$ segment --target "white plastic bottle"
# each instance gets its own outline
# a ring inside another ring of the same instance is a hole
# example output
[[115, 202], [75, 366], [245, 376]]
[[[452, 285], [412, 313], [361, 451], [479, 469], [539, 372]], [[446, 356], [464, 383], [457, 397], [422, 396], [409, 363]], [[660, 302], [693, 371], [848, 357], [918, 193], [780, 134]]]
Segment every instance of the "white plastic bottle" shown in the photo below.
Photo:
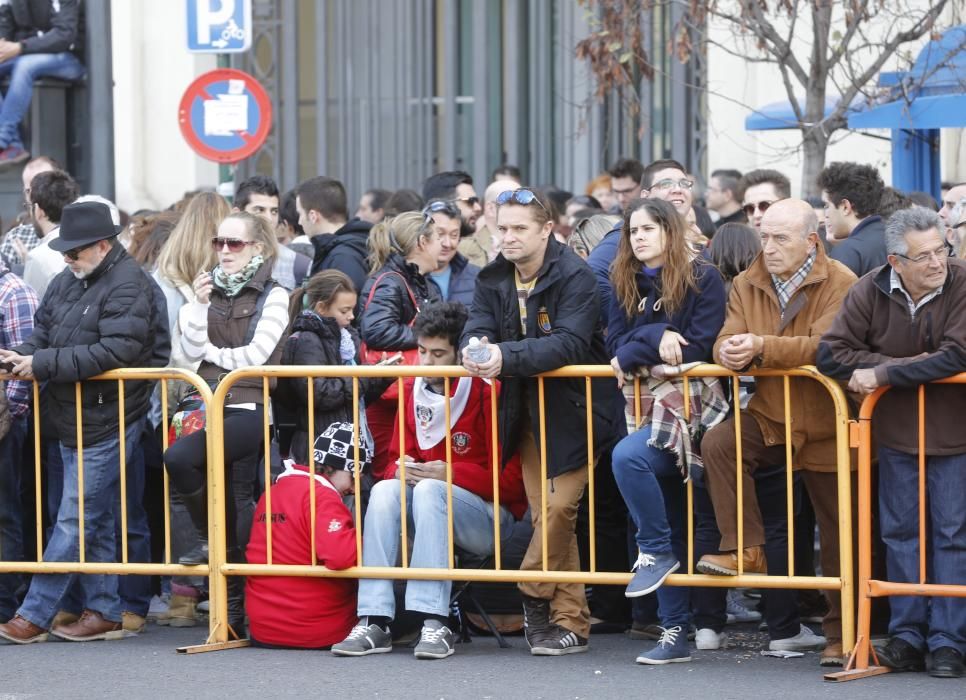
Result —
[[468, 346], [468, 355], [471, 360], [478, 364], [482, 364], [486, 362], [490, 359], [490, 351], [489, 347], [485, 346], [481, 343], [480, 339], [476, 337], [472, 337], [469, 341]]

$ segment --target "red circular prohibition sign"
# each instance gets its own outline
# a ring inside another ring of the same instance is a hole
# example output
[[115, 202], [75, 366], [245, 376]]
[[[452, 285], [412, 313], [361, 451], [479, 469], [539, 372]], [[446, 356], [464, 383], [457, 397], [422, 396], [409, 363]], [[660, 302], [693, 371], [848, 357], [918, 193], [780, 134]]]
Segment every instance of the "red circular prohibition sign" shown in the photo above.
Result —
[[[209, 160], [224, 163], [236, 163], [252, 155], [264, 144], [272, 125], [272, 111], [270, 99], [267, 93], [254, 77], [242, 71], [231, 69], [218, 69], [201, 75], [190, 84], [180, 101], [178, 118], [181, 131], [189, 146], [199, 155]], [[242, 81], [250, 99], [248, 107], [248, 126], [256, 125], [253, 131], [236, 131], [230, 136], [204, 135], [204, 101], [216, 99], [215, 94], [224, 94], [228, 89], [220, 87], [214, 95], [210, 89], [221, 84], [227, 85], [230, 80]]]

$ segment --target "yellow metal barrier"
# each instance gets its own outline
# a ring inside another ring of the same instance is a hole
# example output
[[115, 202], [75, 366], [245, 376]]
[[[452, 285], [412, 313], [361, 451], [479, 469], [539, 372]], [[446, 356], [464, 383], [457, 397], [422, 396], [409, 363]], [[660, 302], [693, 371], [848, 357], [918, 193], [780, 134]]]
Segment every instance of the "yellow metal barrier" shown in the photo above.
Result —
[[[610, 366], [569, 366], [537, 377], [541, 443], [542, 507], [546, 523], [546, 439], [544, 408], [544, 381], [565, 378], [585, 378], [590, 514], [589, 571], [549, 571], [547, 564], [547, 532], [543, 530], [543, 571], [502, 570], [499, 518], [494, 518], [495, 569], [454, 569], [453, 537], [451, 431], [446, 432], [449, 552], [449, 569], [413, 568], [409, 566], [405, 482], [406, 459], [400, 457], [401, 565], [397, 567], [355, 567], [339, 572], [316, 566], [313, 543], [312, 565], [281, 565], [272, 563], [271, 527], [272, 517], [270, 489], [266, 496], [267, 564], [227, 563], [222, 533], [226, 532], [223, 479], [209, 480], [210, 487], [220, 491], [211, 497], [212, 531], [210, 559], [213, 619], [227, 620], [226, 576], [314, 576], [348, 578], [370, 578], [606, 584], [627, 585], [632, 575], [627, 572], [600, 572], [596, 570], [595, 509], [591, 378], [613, 376]], [[693, 574], [694, 528], [691, 488], [688, 484], [688, 574], [672, 574], [667, 581], [670, 585], [810, 589], [839, 591], [842, 598], [842, 629], [844, 650], [852, 650], [855, 636], [850, 477], [849, 424], [847, 400], [839, 384], [809, 366], [786, 371], [756, 370], [741, 373], [757, 377], [784, 377], [787, 454], [787, 503], [789, 518], [789, 570], [793, 572], [792, 470], [789, 377], [804, 377], [823, 384], [833, 400], [836, 436], [840, 559], [840, 577], [816, 577], [749, 575], [742, 572], [739, 559], [739, 576], [725, 577]], [[239, 369], [228, 374], [217, 386], [209, 412], [209, 438], [214, 462], [223, 473], [224, 451], [223, 419], [225, 398], [233, 385], [244, 378], [261, 378], [266, 399], [270, 378], [353, 377], [353, 416], [358, 414], [360, 377], [396, 378], [399, 388], [400, 455], [405, 455], [403, 379], [411, 377], [444, 377], [447, 427], [450, 408], [450, 379], [469, 376], [461, 367], [305, 366], [268, 366]], [[738, 374], [716, 365], [701, 365], [688, 372], [686, 377], [730, 377], [738, 396]], [[356, 469], [355, 505], [357, 561], [362, 561], [360, 474]], [[243, 644], [228, 641], [228, 627], [213, 623], [209, 649]], [[499, 510], [499, 451], [493, 448], [494, 511]], [[742, 411], [736, 406], [736, 433], [738, 437], [737, 483], [741, 485], [740, 424]], [[738, 548], [743, 545], [742, 488], [738, 487]], [[308, 426], [314, 426], [313, 385], [307, 381]], [[315, 490], [310, 488], [312, 541], [315, 541]], [[490, 411], [496, 427], [497, 397], [492, 393]], [[315, 476], [314, 455], [309, 447], [310, 473]], [[356, 433], [355, 461], [359, 464], [359, 447]], [[266, 477], [269, 470], [266, 447]], [[496, 429], [491, 437], [496, 446]]]
[[[874, 580], [872, 576], [872, 491], [871, 482], [872, 460], [872, 418], [878, 402], [891, 387], [881, 387], [866, 397], [860, 409], [858, 428], [859, 459], [858, 464], [858, 589], [859, 593], [858, 640], [844, 671], [825, 675], [826, 680], [847, 681], [887, 673], [891, 670], [880, 665], [871, 644], [871, 607], [873, 598], [892, 596], [945, 596], [966, 598], [966, 585], [938, 584], [927, 584], [926, 466], [925, 425], [925, 385], [918, 386], [917, 412], [918, 416], [919, 550], [919, 583], [903, 583]], [[934, 383], [939, 384], [966, 384], [966, 372]]]
[[[42, 489], [43, 485], [41, 418], [39, 384], [33, 380], [34, 451], [35, 455], [36, 560], [31, 562], [17, 561], [4, 561], [0, 551], [0, 573], [60, 574], [67, 573], [87, 574], [174, 575], [208, 576], [210, 566], [185, 566], [171, 562], [169, 484], [166, 471], [164, 477], [164, 512], [165, 554], [163, 563], [130, 562], [128, 549], [127, 514], [126, 436], [124, 386], [127, 381], [139, 380], [160, 382], [160, 394], [162, 405], [162, 436], [164, 449], [168, 448], [168, 399], [167, 382], [182, 381], [193, 386], [210, 409], [212, 393], [206, 382], [192, 372], [173, 368], [153, 369], [118, 369], [75, 384], [78, 462], [79, 554], [77, 562], [43, 562], [44, 535]], [[119, 458], [121, 541], [121, 557], [119, 562], [87, 562], [85, 535], [83, 436], [82, 383], [117, 381], [119, 397], [118, 416], [120, 442]], [[209, 440], [208, 480], [217, 486], [221, 477], [212, 460]], [[210, 499], [218, 492], [217, 488], [209, 490], [209, 505], [215, 513], [222, 505]], [[223, 539], [215, 526], [209, 532], [212, 543]], [[222, 618], [211, 615], [211, 630], [217, 629]], [[212, 591], [212, 607], [216, 607], [217, 596], [220, 592]], [[17, 378], [9, 375], [1, 378], [12, 380]]]

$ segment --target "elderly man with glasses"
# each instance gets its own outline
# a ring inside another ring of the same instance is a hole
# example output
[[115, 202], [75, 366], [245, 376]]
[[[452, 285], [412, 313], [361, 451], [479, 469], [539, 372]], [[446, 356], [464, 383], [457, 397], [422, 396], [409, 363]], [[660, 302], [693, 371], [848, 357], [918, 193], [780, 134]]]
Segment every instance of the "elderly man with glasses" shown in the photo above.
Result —
[[[872, 418], [878, 458], [880, 529], [885, 543], [888, 580], [895, 582], [920, 582], [920, 546], [927, 546], [928, 583], [965, 585], [966, 575], [966, 446], [963, 440], [962, 416], [966, 415], [966, 391], [955, 385], [930, 385], [925, 388], [926, 517], [928, 542], [919, 543], [919, 478], [918, 387], [966, 371], [966, 262], [948, 256], [943, 237], [943, 220], [934, 212], [918, 206], [895, 212], [884, 229], [889, 263], [866, 276], [850, 291], [834, 324], [821, 340], [817, 357], [820, 371], [849, 383], [849, 389], [865, 396], [882, 386], [893, 387], [880, 399]], [[895, 671], [923, 671], [925, 651], [932, 653], [931, 675], [943, 678], [962, 678], [966, 648], [966, 601], [949, 597], [890, 597], [889, 642], [878, 651], [879, 662]]]

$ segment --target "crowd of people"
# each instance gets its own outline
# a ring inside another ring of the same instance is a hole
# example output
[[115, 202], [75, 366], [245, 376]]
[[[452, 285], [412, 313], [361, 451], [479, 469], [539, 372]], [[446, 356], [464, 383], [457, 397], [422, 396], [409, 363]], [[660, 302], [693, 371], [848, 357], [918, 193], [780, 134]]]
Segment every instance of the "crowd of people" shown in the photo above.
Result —
[[[191, 370], [213, 389], [237, 368], [266, 366], [463, 365], [468, 377], [408, 379], [286, 378], [271, 382], [268, 402], [260, 379], [239, 380], [227, 391], [224, 422], [229, 562], [389, 567], [449, 568], [452, 507], [452, 552], [461, 564], [555, 572], [587, 569], [588, 479], [595, 479], [597, 570], [634, 571], [627, 587], [525, 581], [496, 595], [518, 611], [531, 654], [549, 656], [585, 652], [592, 632], [615, 627], [652, 642], [636, 662], [654, 665], [691, 661], [692, 651], [725, 648], [729, 621], [762, 621], [771, 651], [819, 651], [824, 667], [843, 664], [841, 597], [776, 589], [763, 591], [756, 611], [726, 589], [664, 585], [669, 575], [687, 567], [687, 482], [694, 483], [694, 567], [704, 575], [813, 575], [816, 525], [822, 575], [840, 576], [839, 489], [834, 412], [829, 394], [815, 381], [792, 377], [787, 415], [783, 377], [742, 378], [739, 392], [715, 378], [685, 379], [688, 369], [711, 361], [735, 372], [813, 365], [843, 384], [853, 401], [888, 385], [873, 422], [878, 469], [879, 558], [889, 581], [919, 580], [917, 386], [966, 371], [965, 263], [966, 184], [948, 187], [941, 202], [887, 188], [872, 166], [834, 162], [819, 175], [820, 200], [794, 199], [788, 178], [775, 170], [714, 170], [701, 192], [698, 176], [678, 161], [621, 159], [579, 193], [525, 186], [518, 168], [501, 166], [480, 196], [467, 172], [432, 174], [419, 191], [368, 190], [352, 216], [344, 186], [333, 177], [312, 177], [285, 194], [265, 175], [239, 182], [231, 202], [212, 192], [193, 192], [166, 210], [124, 214], [102, 197], [84, 196], [59, 164], [41, 156], [22, 171], [28, 215], [0, 244], [1, 361], [7, 374], [0, 445], [0, 551], [5, 562], [25, 559], [33, 513], [31, 414], [39, 412], [46, 561], [121, 559], [118, 450], [126, 449], [127, 561], [159, 561], [162, 468], [170, 476], [173, 557], [187, 567], [208, 562], [208, 472], [204, 404], [191, 385], [170, 381], [167, 398], [151, 383], [83, 381], [114, 368], [167, 366]], [[229, 625], [266, 647], [327, 649], [344, 658], [389, 652], [415, 618], [417, 659], [443, 659], [456, 651], [451, 581], [261, 577], [229, 577]], [[0, 576], [0, 637], [14, 643], [118, 638], [144, 630], [154, 593], [168, 601], [157, 622], [190, 627], [205, 596], [205, 578], [58, 574]], [[933, 582], [966, 585], [966, 454], [955, 425], [966, 397], [955, 385], [930, 385], [925, 389], [929, 573]], [[899, 597], [881, 619], [879, 661], [896, 671], [925, 670], [938, 677], [962, 677], [966, 640], [966, 603], [956, 598]], [[539, 388], [536, 375], [569, 365], [610, 365], [613, 378], [553, 378]], [[794, 512], [785, 511], [786, 453], [793, 459]], [[30, 379], [40, 383], [40, 406], [32, 405]], [[362, 562], [357, 562], [356, 525], [362, 526]], [[163, 452], [161, 429], [170, 424], [169, 445]], [[743, 408], [737, 443], [735, 406]], [[273, 484], [264, 483], [266, 452]]]

